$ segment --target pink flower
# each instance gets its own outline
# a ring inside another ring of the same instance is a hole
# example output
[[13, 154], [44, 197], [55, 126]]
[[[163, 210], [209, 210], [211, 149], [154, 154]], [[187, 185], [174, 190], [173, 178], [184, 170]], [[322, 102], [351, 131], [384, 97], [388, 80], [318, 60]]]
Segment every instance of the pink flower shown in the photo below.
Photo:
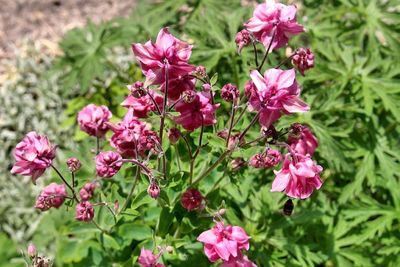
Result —
[[79, 192], [79, 193], [81, 200], [88, 200], [92, 198], [93, 197], [94, 191], [96, 187], [96, 183], [92, 182], [89, 182], [84, 185]]
[[231, 256], [228, 261], [223, 262], [223, 264], [219, 267], [257, 267], [257, 265], [248, 259], [248, 257], [241, 254], [236, 257], [236, 258]]
[[185, 101], [181, 101], [176, 104], [175, 109], [176, 111], [180, 112], [180, 116], [175, 118], [175, 122], [183, 126], [187, 131], [192, 131], [204, 124], [204, 126], [208, 126], [213, 124], [217, 122], [215, 118], [215, 112], [219, 105], [220, 104], [211, 104], [211, 95], [205, 93], [197, 92], [192, 102], [190, 103], [185, 103]]
[[273, 123], [281, 117], [281, 113], [289, 114], [297, 112], [305, 112], [309, 110], [309, 106], [299, 98], [300, 92], [300, 88], [296, 82], [294, 69], [287, 70], [273, 69], [269, 69], [264, 74], [263, 78], [258, 71], [253, 70], [250, 75], [257, 89], [258, 90], [252, 92], [250, 99], [250, 110], [255, 110], [260, 112], [259, 122], [263, 126], [267, 128]]
[[[133, 52], [140, 63], [143, 72], [146, 77], [146, 84], [161, 84], [165, 82], [165, 69], [168, 69], [168, 77], [171, 79], [186, 75], [196, 68], [192, 65], [188, 64], [189, 59], [191, 54], [192, 46], [176, 38], [170, 34], [168, 28], [162, 28], [158, 34], [155, 44], [149, 41], [144, 44], [133, 44], [132, 47]], [[171, 89], [171, 96], [174, 95], [172, 86]]]
[[236, 86], [230, 83], [226, 84], [221, 88], [221, 98], [226, 101], [231, 102], [236, 102], [239, 96], [239, 91]]
[[32, 258], [36, 257], [37, 253], [37, 250], [34, 244], [33, 243], [29, 243], [27, 250], [28, 255]]
[[[182, 93], [186, 91], [192, 91], [195, 89], [195, 85], [196, 79], [185, 75], [186, 76], [169, 77], [168, 88], [168, 99], [175, 101], [178, 100]], [[160, 88], [161, 92], [165, 92], [165, 87], [166, 83], [163, 83]]]
[[140, 81], [137, 81], [131, 85], [126, 86], [128, 87], [128, 88], [131, 93], [131, 95], [137, 98], [139, 98], [147, 94], [147, 93], [144, 87], [144, 83]]
[[[150, 131], [150, 125], [138, 120], [133, 114], [133, 110], [129, 110], [122, 121], [115, 125], [110, 123], [108, 124], [110, 128], [114, 133], [111, 138], [110, 142], [113, 147], [117, 149], [118, 153], [127, 158], [132, 157], [136, 157], [138, 153], [143, 153], [144, 151], [139, 151], [138, 148], [139, 140], [141, 136], [146, 136], [146, 141], [148, 136], [154, 136], [154, 132]], [[148, 147], [144, 142], [142, 137], [141, 145], [141, 149]]]
[[149, 91], [149, 93], [145, 95], [140, 97], [136, 97], [132, 95], [129, 96], [120, 104], [124, 107], [129, 108], [134, 111], [133, 112], [134, 116], [141, 118], [146, 118], [148, 117], [148, 113], [152, 111], [156, 111], [157, 109], [154, 103], [155, 102], [158, 106], [160, 110], [161, 111], [162, 111], [163, 105], [163, 97], [159, 94], [158, 94], [153, 91]]
[[156, 181], [152, 181], [149, 186], [147, 190], [148, 193], [151, 198], [157, 199], [159, 197], [160, 193], [160, 188], [157, 182]]
[[64, 184], [61, 184], [51, 183], [42, 190], [36, 201], [35, 208], [42, 210], [40, 211], [45, 211], [53, 207], [55, 208], [59, 208], [64, 202], [65, 198], [67, 195], [66, 190]]
[[79, 170], [81, 168], [81, 164], [79, 160], [79, 159], [72, 157], [68, 159], [66, 163], [67, 163], [68, 168], [71, 172], [75, 172]]
[[295, 127], [300, 127], [300, 131], [297, 137], [289, 134], [288, 143], [295, 152], [301, 154], [305, 155], [308, 154], [311, 156], [313, 155], [315, 151], [318, 146], [318, 141], [317, 139], [312, 133], [308, 127], [298, 124], [296, 124]]
[[197, 66], [195, 69], [194, 73], [200, 77], [206, 77], [207, 75], [206, 68], [203, 66]]
[[82, 109], [78, 114], [78, 123], [81, 130], [92, 136], [103, 137], [108, 129], [106, 123], [111, 119], [112, 115], [108, 108], [104, 105], [100, 106], [97, 106], [93, 104], [89, 104]]
[[272, 184], [271, 192], [276, 192], [285, 191], [286, 195], [290, 197], [304, 199], [309, 197], [315, 189], [319, 189], [322, 184], [319, 174], [323, 169], [322, 167], [318, 165], [313, 161], [309, 155], [296, 154], [297, 162], [290, 161], [290, 154], [287, 154], [285, 157], [282, 169], [278, 171], [274, 171], [276, 176]]
[[55, 158], [55, 153], [56, 147], [50, 144], [49, 139], [45, 136], [39, 135], [35, 132], [29, 132], [23, 139], [16, 147], [13, 154], [16, 161], [11, 171], [12, 174], [19, 174], [25, 176], [30, 176], [34, 184], [35, 184], [37, 180], [51, 164], [53, 159]]
[[265, 167], [265, 163], [264, 156], [262, 153], [260, 153], [253, 155], [249, 160], [249, 166], [251, 166], [255, 168], [263, 168]]
[[268, 169], [269, 168], [273, 167], [277, 165], [281, 162], [282, 158], [282, 157], [281, 153], [277, 150], [272, 149], [268, 149], [267, 153], [266, 151], [265, 161], [265, 165]]
[[297, 23], [296, 16], [297, 8], [292, 5], [288, 6], [280, 3], [276, 3], [272, 0], [267, 0], [266, 2], [257, 6], [253, 14], [253, 17], [245, 23], [245, 27], [267, 48], [272, 41], [271, 49], [283, 47], [287, 45], [289, 38], [304, 31], [304, 27]]
[[115, 152], [111, 151], [106, 151], [108, 152], [101, 152], [95, 157], [96, 165], [96, 169], [97, 175], [101, 177], [108, 178], [113, 176], [118, 172], [122, 165], [123, 163], [119, 160], [123, 160], [122, 159], [121, 155]]
[[91, 203], [87, 201], [81, 201], [76, 207], [76, 216], [75, 216], [77, 220], [82, 221], [88, 222], [92, 220], [94, 217], [94, 211], [93, 207]]
[[158, 256], [154, 255], [152, 252], [152, 251], [142, 248], [141, 251], [140, 255], [138, 259], [138, 263], [142, 266], [140, 267], [164, 267], [164, 265], [159, 263], [157, 263], [158, 259]]
[[245, 29], [238, 32], [235, 37], [235, 42], [238, 46], [238, 53], [240, 53], [243, 47], [247, 46], [252, 43], [250, 32], [246, 30]]
[[250, 97], [253, 93], [257, 91], [257, 89], [254, 84], [252, 80], [250, 80], [246, 82], [244, 88], [244, 93], [246, 97]]
[[305, 71], [314, 67], [314, 55], [309, 48], [305, 49], [303, 48], [299, 48], [295, 53], [295, 54], [292, 58], [292, 62], [303, 76]]
[[228, 261], [230, 257], [237, 257], [241, 252], [241, 250], [249, 250], [249, 240], [250, 238], [241, 227], [228, 225], [226, 226], [222, 223], [218, 222], [213, 228], [204, 232], [200, 234], [197, 240], [204, 243], [204, 251], [206, 255], [211, 262], [215, 262], [219, 259], [226, 261]]
[[203, 199], [203, 198], [202, 194], [196, 189], [192, 188], [184, 192], [181, 197], [181, 203], [183, 207], [189, 211], [191, 211], [200, 207], [202, 203]]

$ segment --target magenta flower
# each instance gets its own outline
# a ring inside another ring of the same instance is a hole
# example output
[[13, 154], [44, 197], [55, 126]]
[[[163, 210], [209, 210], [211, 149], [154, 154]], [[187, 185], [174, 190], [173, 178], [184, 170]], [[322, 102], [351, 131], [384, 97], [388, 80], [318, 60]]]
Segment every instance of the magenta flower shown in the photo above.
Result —
[[285, 157], [282, 169], [278, 171], [274, 171], [276, 176], [272, 184], [271, 192], [278, 192], [285, 191], [286, 195], [290, 197], [304, 199], [309, 197], [315, 189], [319, 189], [322, 185], [322, 181], [319, 174], [323, 169], [320, 165], [318, 165], [313, 161], [309, 155], [305, 155], [297, 154], [295, 155], [297, 162], [291, 161], [290, 159], [291, 155], [287, 154]]
[[79, 193], [81, 200], [85, 201], [91, 199], [93, 196], [96, 186], [97, 186], [95, 182], [89, 182], [84, 185], [79, 192]]
[[132, 84], [127, 86], [132, 96], [139, 98], [143, 96], [147, 93], [144, 87], [144, 83], [140, 81], [136, 81], [136, 82]]
[[91, 203], [87, 201], [83, 201], [76, 205], [76, 214], [75, 218], [80, 221], [88, 222], [92, 220], [94, 217], [94, 211], [93, 207]]
[[[191, 54], [192, 46], [176, 38], [170, 34], [168, 28], [164, 28], [160, 30], [155, 43], [149, 41], [144, 44], [133, 44], [132, 47], [133, 52], [140, 63], [143, 73], [146, 77], [146, 84], [161, 84], [165, 82], [165, 69], [168, 69], [168, 77], [171, 79], [186, 75], [196, 68], [192, 65], [188, 64], [189, 59]], [[173, 88], [171, 88], [171, 95], [173, 95]]]
[[292, 62], [303, 76], [305, 71], [314, 67], [314, 55], [309, 48], [305, 49], [303, 48], [299, 48], [295, 53], [295, 54], [292, 58]]
[[156, 181], [152, 181], [148, 187], [147, 191], [150, 197], [156, 199], [159, 197], [160, 193], [160, 191], [161, 191], [159, 186], [157, 182]]
[[239, 91], [236, 86], [230, 83], [226, 84], [221, 88], [221, 98], [226, 101], [231, 102], [236, 102], [239, 96]]
[[241, 252], [241, 250], [249, 250], [249, 241], [250, 237], [246, 233], [241, 227], [228, 225], [226, 227], [223, 223], [217, 222], [215, 226], [211, 229], [204, 232], [200, 234], [197, 240], [204, 243], [204, 251], [206, 255], [211, 262], [214, 262], [221, 258], [224, 261], [228, 261], [230, 257], [237, 257]]
[[297, 112], [305, 112], [309, 110], [309, 106], [299, 98], [300, 92], [300, 88], [296, 82], [294, 69], [287, 70], [273, 69], [269, 69], [264, 74], [263, 78], [258, 71], [253, 70], [250, 75], [257, 89], [258, 90], [253, 91], [250, 100], [250, 110], [255, 110], [260, 112], [259, 122], [263, 126], [267, 128], [273, 123], [281, 117], [281, 113], [289, 114]]
[[192, 188], [184, 192], [181, 197], [181, 203], [184, 208], [189, 211], [191, 211], [200, 207], [204, 198], [203, 198], [202, 194], [196, 189]]
[[253, 33], [257, 40], [261, 42], [267, 49], [270, 44], [272, 39], [271, 49], [283, 47], [287, 45], [289, 38], [300, 33], [304, 32], [303, 26], [297, 23], [296, 16], [297, 8], [293, 5], [288, 6], [280, 3], [276, 3], [272, 0], [267, 0], [266, 2], [257, 6], [253, 14], [253, 17], [244, 24], [247, 29], [248, 30]]
[[188, 103], [181, 101], [176, 104], [175, 109], [176, 111], [181, 112], [179, 116], [175, 118], [175, 122], [183, 126], [187, 131], [192, 131], [204, 124], [204, 126], [208, 126], [216, 123], [215, 114], [216, 109], [219, 107], [219, 104], [211, 104], [211, 96], [209, 93], [205, 93], [197, 92], [192, 102]]
[[[169, 77], [168, 88], [168, 99], [174, 101], [178, 100], [182, 93], [186, 91], [192, 91], [195, 89], [195, 85], [196, 79], [190, 76], [184, 75], [186, 76]], [[165, 92], [165, 87], [166, 83], [163, 83], [160, 88], [161, 92]]]
[[240, 53], [243, 47], [248, 46], [252, 42], [251, 38], [251, 34], [246, 30], [245, 29], [238, 32], [235, 37], [235, 43], [237, 44], [238, 48], [238, 53]]
[[311, 156], [313, 155], [315, 151], [318, 146], [318, 141], [309, 128], [303, 125], [298, 124], [297, 126], [301, 129], [298, 135], [298, 136], [289, 135], [288, 142], [288, 143], [295, 152], [304, 155], [308, 154]]
[[68, 159], [66, 163], [67, 163], [68, 169], [71, 171], [69, 172], [74, 172], [78, 171], [81, 167], [81, 163], [80, 163], [79, 159], [72, 157]]
[[257, 265], [248, 259], [248, 257], [244, 255], [241, 254], [236, 257], [233, 257], [231, 256], [228, 261], [224, 261], [222, 265], [219, 267], [257, 267]]
[[53, 207], [55, 208], [59, 208], [64, 202], [65, 198], [67, 195], [66, 190], [64, 184], [61, 184], [51, 183], [42, 190], [36, 201], [35, 208], [42, 210], [40, 211], [45, 211]]
[[152, 251], [142, 248], [141, 251], [140, 255], [138, 258], [138, 262], [141, 266], [142, 267], [164, 267], [164, 265], [160, 263], [157, 263], [159, 257], [153, 254]]
[[141, 118], [147, 118], [149, 113], [149, 112], [158, 110], [157, 109], [155, 105], [154, 101], [158, 106], [161, 112], [162, 111], [163, 105], [163, 97], [159, 94], [153, 91], [149, 91], [149, 93], [144, 95], [140, 97], [136, 97], [132, 95], [129, 96], [120, 104], [124, 107], [129, 108], [134, 111], [133, 112], [134, 116]]
[[254, 84], [252, 80], [248, 80], [250, 81], [246, 81], [244, 88], [244, 94], [246, 97], [250, 97], [253, 93], [257, 91], [257, 89]]
[[45, 136], [39, 135], [35, 132], [29, 132], [23, 139], [20, 143], [18, 143], [13, 153], [16, 161], [11, 171], [12, 174], [19, 174], [25, 176], [31, 176], [32, 182], [35, 184], [37, 180], [51, 164], [55, 156], [56, 147], [50, 144], [49, 139]]
[[[115, 125], [110, 123], [108, 124], [110, 128], [114, 133], [111, 138], [110, 142], [113, 147], [117, 149], [118, 153], [127, 158], [132, 157], [136, 157], [138, 152], [144, 152], [138, 150], [138, 146], [139, 140], [141, 136], [146, 136], [150, 135], [154, 136], [154, 132], [150, 131], [150, 125], [138, 120], [133, 114], [133, 110], [129, 110], [122, 121]], [[141, 148], [144, 149], [143, 142]]]
[[96, 165], [96, 171], [97, 175], [101, 177], [108, 178], [113, 176], [118, 172], [121, 167], [123, 163], [121, 162], [122, 158], [121, 155], [115, 152], [111, 151], [106, 151], [108, 152], [101, 152], [95, 157]]
[[108, 108], [104, 105], [100, 106], [97, 106], [93, 104], [89, 104], [82, 109], [78, 114], [78, 123], [81, 130], [92, 136], [103, 137], [108, 129], [106, 123], [111, 119], [112, 115]]

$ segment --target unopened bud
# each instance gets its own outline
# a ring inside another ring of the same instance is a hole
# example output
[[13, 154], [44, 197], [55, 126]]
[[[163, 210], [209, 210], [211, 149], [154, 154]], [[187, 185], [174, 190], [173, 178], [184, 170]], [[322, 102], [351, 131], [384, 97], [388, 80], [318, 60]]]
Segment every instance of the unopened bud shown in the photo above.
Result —
[[171, 254], [173, 253], [173, 247], [171, 246], [167, 246], [166, 249], [167, 252]]
[[248, 46], [251, 42], [251, 37], [250, 33], [246, 30], [245, 29], [240, 31], [236, 34], [235, 41], [238, 46], [238, 53], [240, 53], [243, 47]]
[[33, 258], [37, 255], [37, 251], [35, 245], [32, 243], [31, 242], [28, 246], [27, 251], [28, 255], [32, 258]]
[[217, 212], [221, 215], [224, 215], [226, 213], [226, 209], [221, 209]]
[[152, 181], [147, 190], [148, 193], [150, 197], [155, 198], [153, 199], [157, 199], [159, 197], [160, 193], [160, 188], [156, 181], [154, 181], [156, 180]]
[[197, 66], [195, 70], [195, 74], [201, 77], [205, 77], [207, 75], [206, 70], [207, 69], [203, 66]]
[[292, 57], [292, 61], [293, 65], [295, 65], [299, 71], [303, 76], [305, 71], [314, 67], [314, 55], [309, 48], [305, 49], [303, 48], [299, 48], [296, 52], [294, 56]]
[[231, 102], [236, 100], [239, 96], [239, 91], [236, 86], [230, 83], [228, 83], [223, 86], [221, 90], [221, 98], [226, 101]]
[[72, 172], [76, 172], [77, 171], [81, 168], [81, 164], [79, 160], [79, 159], [72, 157], [68, 159], [67, 162], [68, 169]]

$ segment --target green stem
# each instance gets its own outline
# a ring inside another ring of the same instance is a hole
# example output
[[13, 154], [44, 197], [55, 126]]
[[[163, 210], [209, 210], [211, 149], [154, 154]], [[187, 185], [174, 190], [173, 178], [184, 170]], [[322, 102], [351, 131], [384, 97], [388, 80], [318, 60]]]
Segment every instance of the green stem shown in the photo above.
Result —
[[198, 183], [204, 178], [208, 176], [225, 158], [233, 151], [227, 150], [222, 154], [221, 154], [219, 158], [205, 171], [201, 174], [199, 176], [192, 184], [192, 186]]
[[70, 185], [59, 171], [55, 166], [51, 164], [50, 166], [55, 170], [58, 175], [64, 183], [71, 191], [73, 195], [73, 197], [79, 204], [79, 199], [77, 198], [74, 188]]
[[118, 213], [119, 214], [124, 211], [127, 207], [128, 204], [132, 197], [136, 186], [140, 177], [140, 167], [137, 167], [135, 178], [135, 180], [129, 193], [127, 197], [124, 202], [124, 203]]

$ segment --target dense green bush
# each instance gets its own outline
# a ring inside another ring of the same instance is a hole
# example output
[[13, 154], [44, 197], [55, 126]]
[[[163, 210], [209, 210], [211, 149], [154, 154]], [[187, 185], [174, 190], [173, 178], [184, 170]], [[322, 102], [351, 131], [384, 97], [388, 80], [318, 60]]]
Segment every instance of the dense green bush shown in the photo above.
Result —
[[[222, 167], [201, 188], [209, 193], [211, 182], [228, 172], [218, 193], [211, 192], [208, 196], [215, 203], [227, 203], [227, 222], [242, 226], [252, 238], [249, 257], [262, 266], [399, 266], [399, 240], [400, 198], [398, 141], [400, 116], [399, 99], [400, 60], [399, 7], [397, 1], [342, 0], [338, 1], [299, 1], [300, 15], [299, 19], [308, 29], [305, 39], [297, 38], [290, 45], [311, 47], [316, 55], [316, 67], [301, 80], [305, 100], [314, 108], [306, 115], [290, 117], [281, 121], [282, 125], [297, 121], [310, 125], [321, 143], [315, 158], [325, 169], [323, 175], [324, 187], [309, 200], [295, 202], [294, 216], [284, 217], [281, 212], [285, 198], [280, 194], [269, 193], [273, 176], [271, 172], [260, 173], [251, 169], [232, 173]], [[219, 73], [218, 86], [228, 82], [237, 83], [242, 89], [251, 67], [245, 62], [251, 55], [250, 49], [238, 56], [233, 38], [243, 22], [250, 17], [252, 8], [236, 1], [186, 1], [180, 0], [154, 5], [142, 3], [129, 19], [117, 19], [99, 26], [92, 25], [69, 32], [60, 44], [65, 54], [58, 62], [54, 72], [62, 71], [64, 95], [73, 98], [68, 104], [66, 126], [74, 126], [76, 112], [89, 102], [108, 105], [117, 116], [122, 114], [119, 104], [127, 93], [126, 86], [142, 77], [129, 48], [130, 43], [147, 41], [164, 25], [169, 25], [175, 33], [195, 44], [192, 63], [206, 66], [209, 73]], [[163, 203], [155, 203], [146, 194], [146, 185], [138, 184], [128, 214], [121, 217], [114, 234], [101, 234], [92, 226], [74, 222], [65, 209], [52, 212], [43, 217], [33, 240], [42, 251], [47, 247], [50, 255], [54, 253], [57, 266], [133, 266], [142, 246], [153, 242], [175, 246], [175, 252], [163, 258], [173, 266], [210, 266], [205, 257], [199, 257], [202, 244], [191, 241], [209, 225], [209, 219], [204, 220], [183, 212], [179, 206], [171, 207], [166, 199], [175, 197], [174, 189], [167, 193]], [[106, 183], [104, 192], [113, 192], [101, 197], [109, 202], [126, 197], [132, 182], [132, 170], [128, 169], [123, 173], [119, 173], [114, 183]], [[75, 138], [81, 142], [81, 149], [73, 154], [82, 159], [93, 146], [93, 142], [76, 131]], [[80, 176], [87, 180], [92, 175], [93, 163], [87, 158]], [[104, 212], [97, 215], [102, 225], [107, 226], [113, 218]], [[169, 227], [176, 220], [181, 222], [180, 233]], [[273, 67], [279, 60], [273, 56], [268, 64]], [[203, 155], [206, 166], [212, 160], [212, 156]], [[160, 213], [167, 219], [154, 224]], [[175, 191], [183, 184], [177, 178]], [[153, 237], [153, 229], [158, 229], [158, 237]]]

